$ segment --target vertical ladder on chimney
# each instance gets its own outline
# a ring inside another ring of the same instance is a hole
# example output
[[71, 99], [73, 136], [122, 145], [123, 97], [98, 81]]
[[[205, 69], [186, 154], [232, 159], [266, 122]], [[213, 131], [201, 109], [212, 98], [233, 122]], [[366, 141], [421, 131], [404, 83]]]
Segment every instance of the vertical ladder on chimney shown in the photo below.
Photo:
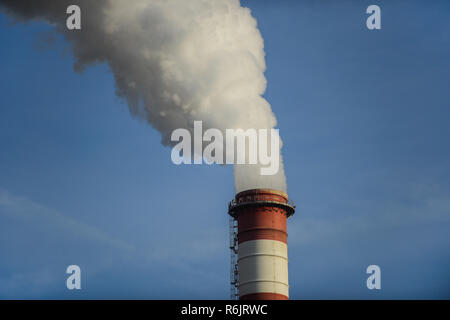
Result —
[[234, 217], [230, 216], [229, 219], [229, 225], [230, 245], [229, 245], [231, 257], [230, 262], [230, 296], [231, 300], [237, 300], [239, 295], [238, 294], [238, 267], [237, 260], [238, 252], [237, 225], [237, 221]]

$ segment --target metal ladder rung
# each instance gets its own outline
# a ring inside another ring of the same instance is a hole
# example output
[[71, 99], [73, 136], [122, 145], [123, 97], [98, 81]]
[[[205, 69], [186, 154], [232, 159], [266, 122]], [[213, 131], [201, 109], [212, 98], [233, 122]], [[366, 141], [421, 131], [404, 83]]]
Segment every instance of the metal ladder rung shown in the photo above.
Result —
[[238, 273], [237, 256], [238, 252], [237, 231], [237, 221], [234, 217], [230, 216], [229, 224], [230, 242], [229, 249], [230, 247], [230, 256], [231, 254], [230, 261], [230, 296], [231, 300], [238, 300]]

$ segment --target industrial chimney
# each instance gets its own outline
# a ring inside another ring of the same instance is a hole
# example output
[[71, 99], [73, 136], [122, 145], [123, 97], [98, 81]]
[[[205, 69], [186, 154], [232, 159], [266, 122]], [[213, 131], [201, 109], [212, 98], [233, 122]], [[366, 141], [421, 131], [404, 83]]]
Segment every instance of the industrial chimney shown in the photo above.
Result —
[[230, 203], [228, 212], [230, 216], [230, 247], [232, 251], [231, 270], [232, 298], [256, 300], [285, 300], [289, 298], [287, 243], [287, 218], [295, 213], [295, 206], [289, 203], [287, 193], [270, 189], [253, 189], [238, 193]]

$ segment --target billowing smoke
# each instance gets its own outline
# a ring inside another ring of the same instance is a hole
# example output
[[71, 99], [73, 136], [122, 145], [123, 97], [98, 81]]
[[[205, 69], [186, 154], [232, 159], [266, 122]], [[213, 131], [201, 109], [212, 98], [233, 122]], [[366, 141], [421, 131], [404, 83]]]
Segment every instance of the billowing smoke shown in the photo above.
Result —
[[[264, 44], [255, 20], [248, 9], [240, 6], [239, 0], [57, 0], [0, 0], [0, 9], [18, 20], [43, 20], [54, 26], [58, 32], [64, 35], [71, 47], [75, 60], [75, 70], [80, 71], [93, 63], [108, 63], [115, 77], [117, 95], [125, 99], [133, 116], [144, 118], [162, 134], [162, 144], [169, 145], [173, 144], [170, 139], [172, 131], [178, 128], [192, 129], [194, 120], [202, 120], [204, 128], [216, 128], [223, 130], [227, 128], [272, 128], [276, 126], [276, 119], [269, 104], [262, 96], [266, 89]], [[236, 192], [253, 188], [268, 188], [287, 190], [282, 162], [277, 175], [260, 176], [259, 165], [235, 165], [235, 180]], [[68, 30], [66, 26], [66, 8], [73, 3], [81, 7], [82, 30]]]

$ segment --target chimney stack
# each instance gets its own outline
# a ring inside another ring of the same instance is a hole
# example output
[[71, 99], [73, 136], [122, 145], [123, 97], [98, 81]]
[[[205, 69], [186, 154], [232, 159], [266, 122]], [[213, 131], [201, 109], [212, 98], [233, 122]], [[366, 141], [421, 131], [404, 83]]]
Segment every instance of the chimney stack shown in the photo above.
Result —
[[287, 218], [295, 213], [295, 206], [289, 203], [287, 194], [280, 191], [268, 189], [253, 189], [238, 193], [230, 203], [228, 212], [237, 222], [237, 231], [238, 253], [237, 259], [238, 283], [239, 300], [289, 300], [288, 267], [287, 244]]

